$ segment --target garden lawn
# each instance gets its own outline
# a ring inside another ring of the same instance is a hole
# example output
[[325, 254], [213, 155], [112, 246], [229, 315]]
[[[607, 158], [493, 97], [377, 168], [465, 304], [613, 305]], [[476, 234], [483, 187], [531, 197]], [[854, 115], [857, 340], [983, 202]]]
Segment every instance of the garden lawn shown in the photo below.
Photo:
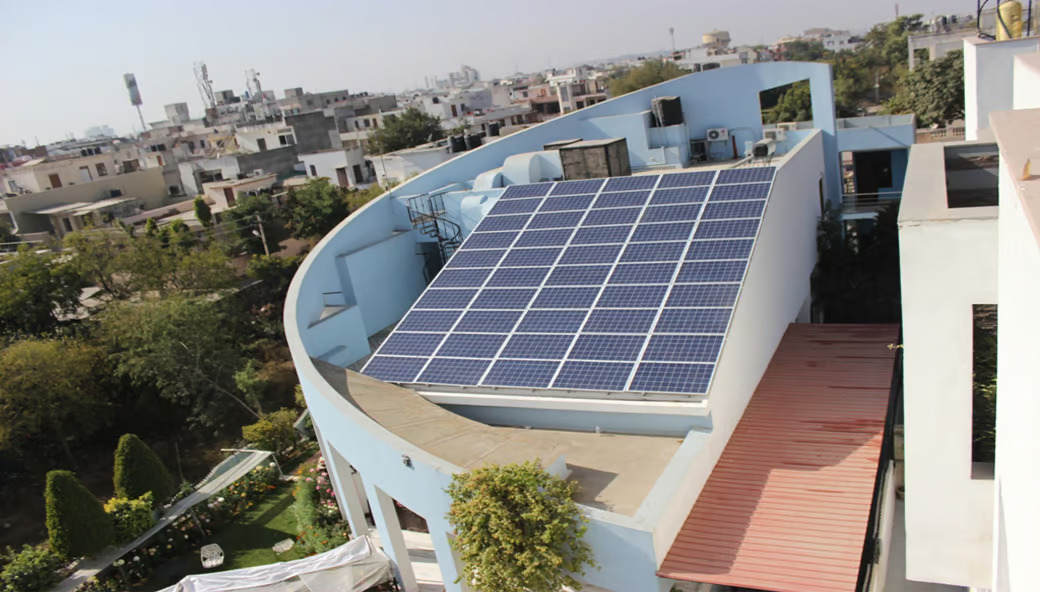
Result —
[[194, 560], [198, 568], [194, 573], [235, 569], [264, 565], [280, 561], [286, 561], [302, 557], [295, 548], [282, 554], [276, 554], [271, 548], [275, 543], [288, 538], [295, 540], [297, 533], [295, 516], [292, 507], [294, 499], [292, 494], [294, 483], [281, 484], [260, 503], [242, 515], [234, 522], [225, 527], [207, 542], [219, 544], [225, 553], [224, 565], [214, 570], [204, 570], [197, 553]]

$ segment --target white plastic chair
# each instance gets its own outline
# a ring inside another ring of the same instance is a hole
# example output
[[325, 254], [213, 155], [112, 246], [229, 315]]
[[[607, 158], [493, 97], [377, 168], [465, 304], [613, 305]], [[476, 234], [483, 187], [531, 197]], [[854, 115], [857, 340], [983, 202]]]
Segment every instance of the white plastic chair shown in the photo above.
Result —
[[224, 553], [221, 547], [216, 544], [209, 544], [202, 547], [200, 551], [201, 561], [204, 568], [212, 568], [221, 566], [224, 561]]

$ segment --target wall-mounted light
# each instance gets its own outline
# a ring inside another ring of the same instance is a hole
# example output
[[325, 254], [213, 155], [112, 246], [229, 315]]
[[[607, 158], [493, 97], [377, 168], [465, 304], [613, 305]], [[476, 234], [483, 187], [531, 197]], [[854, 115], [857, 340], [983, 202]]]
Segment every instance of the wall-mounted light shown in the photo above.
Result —
[[405, 466], [410, 468], [413, 466], [410, 457], [407, 455], [402, 455], [402, 461]]

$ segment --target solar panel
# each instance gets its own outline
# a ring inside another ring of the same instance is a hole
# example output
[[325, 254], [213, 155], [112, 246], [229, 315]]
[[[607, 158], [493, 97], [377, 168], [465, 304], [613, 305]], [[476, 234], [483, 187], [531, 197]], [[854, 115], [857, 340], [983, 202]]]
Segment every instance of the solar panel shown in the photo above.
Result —
[[539, 287], [551, 268], [547, 267], [518, 267], [516, 268], [499, 268], [488, 281], [486, 285], [490, 287]]
[[495, 362], [481, 384], [492, 386], [511, 387], [547, 388], [561, 362], [554, 361], [509, 360], [504, 359]]
[[603, 189], [604, 192], [629, 191], [631, 190], [648, 189], [653, 188], [659, 177], [658, 175], [649, 176], [621, 177], [609, 178]]
[[698, 395], [707, 391], [741, 287], [772, 186], [774, 168], [743, 168], [592, 180], [579, 180], [508, 187], [368, 363], [363, 372], [384, 380], [416, 384]]
[[537, 210], [543, 200], [539, 198], [537, 199], [527, 199], [499, 200], [495, 205], [488, 213], [488, 215], [502, 215], [509, 214], [532, 213]]

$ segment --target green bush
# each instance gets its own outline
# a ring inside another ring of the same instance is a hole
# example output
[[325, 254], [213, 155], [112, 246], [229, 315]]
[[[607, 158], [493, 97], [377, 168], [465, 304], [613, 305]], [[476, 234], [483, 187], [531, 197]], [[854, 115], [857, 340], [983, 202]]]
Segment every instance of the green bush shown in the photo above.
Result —
[[51, 548], [60, 555], [71, 558], [94, 553], [101, 550], [113, 541], [114, 531], [112, 522], [98, 499], [80, 483], [72, 472], [63, 470], [55, 470], [47, 474], [45, 491], [46, 523]]
[[346, 542], [349, 538], [350, 528], [342, 519], [335, 501], [330, 492], [331, 485], [326, 471], [317, 469], [312, 462], [297, 472], [301, 477], [296, 486], [294, 493], [295, 499], [293, 507], [299, 534], [297, 542], [307, 553], [320, 553], [334, 548]]
[[8, 547], [5, 553], [0, 553], [0, 565], [4, 565], [0, 573], [0, 592], [35, 592], [48, 589], [59, 580], [57, 571], [63, 564], [62, 559], [55, 553], [42, 547], [33, 547], [26, 544], [20, 552]]
[[113, 522], [116, 542], [121, 543], [130, 542], [153, 526], [155, 522], [152, 513], [152, 508], [154, 504], [153, 493], [149, 492], [137, 499], [118, 497], [110, 499], [104, 506], [106, 513], [111, 517]]
[[171, 497], [176, 491], [175, 481], [166, 467], [152, 449], [134, 434], [126, 434], [120, 438], [115, 454], [114, 473], [114, 484], [116, 497], [136, 499], [151, 491], [155, 503], [162, 503]]
[[259, 421], [251, 425], [243, 426], [242, 431], [244, 439], [262, 450], [268, 450], [280, 455], [282, 451], [286, 450], [296, 442], [299, 437], [294, 426], [297, 413], [288, 409], [281, 409], [277, 411], [264, 414]]

